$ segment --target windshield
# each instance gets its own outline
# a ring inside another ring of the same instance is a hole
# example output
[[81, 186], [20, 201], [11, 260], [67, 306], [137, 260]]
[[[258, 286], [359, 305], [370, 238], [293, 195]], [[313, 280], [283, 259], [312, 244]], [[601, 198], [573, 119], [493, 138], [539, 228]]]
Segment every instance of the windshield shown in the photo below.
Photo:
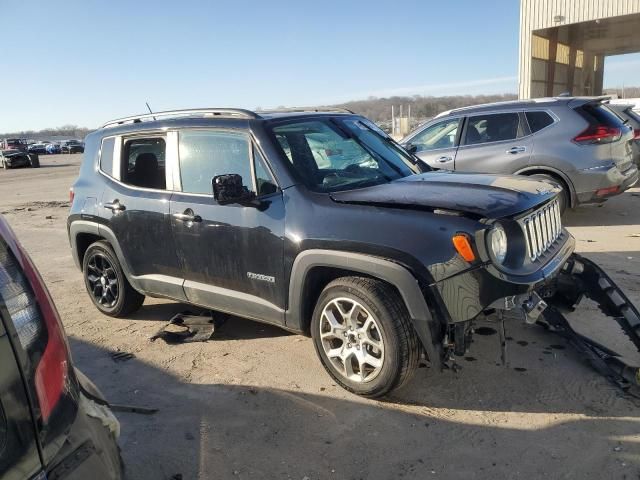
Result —
[[313, 118], [291, 121], [274, 126], [271, 131], [282, 151], [300, 178], [310, 190], [320, 192], [331, 192], [381, 184], [417, 173], [419, 169], [409, 155], [372, 123], [362, 118], [352, 117], [347, 119], [327, 118]]

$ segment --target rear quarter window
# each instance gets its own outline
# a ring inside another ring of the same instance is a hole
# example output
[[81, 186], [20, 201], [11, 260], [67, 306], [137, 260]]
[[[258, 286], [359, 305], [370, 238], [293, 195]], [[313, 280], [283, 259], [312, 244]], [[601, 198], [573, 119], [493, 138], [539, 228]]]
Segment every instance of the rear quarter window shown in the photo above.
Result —
[[110, 138], [106, 138], [102, 140], [100, 155], [100, 170], [112, 177], [113, 171], [113, 157], [114, 153], [115, 137]]
[[602, 125], [619, 128], [623, 127], [623, 121], [607, 107], [601, 104], [586, 104], [576, 108], [576, 112], [580, 114], [590, 125]]
[[554, 122], [553, 118], [547, 112], [541, 111], [530, 111], [525, 113], [525, 114], [531, 133], [535, 133], [550, 125]]

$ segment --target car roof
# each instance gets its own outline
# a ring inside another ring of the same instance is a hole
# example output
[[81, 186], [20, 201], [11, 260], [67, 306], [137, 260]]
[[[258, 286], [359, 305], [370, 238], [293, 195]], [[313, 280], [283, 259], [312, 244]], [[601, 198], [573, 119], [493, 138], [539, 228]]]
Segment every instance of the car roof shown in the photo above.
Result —
[[557, 106], [570, 104], [575, 105], [608, 99], [610, 97], [581, 97], [561, 96], [559, 97], [546, 97], [540, 98], [505, 101], [482, 104], [452, 109], [439, 114], [434, 118], [446, 117], [444, 116], [472, 113], [478, 113], [499, 110], [516, 110], [544, 106]]
[[[300, 108], [252, 111], [244, 109], [230, 108], [200, 108], [184, 110], [176, 110], [143, 114], [113, 120], [104, 124], [100, 130], [127, 125], [133, 127], [129, 130], [134, 131], [143, 128], [157, 126], [168, 120], [191, 120], [195, 119], [206, 120], [217, 120], [221, 119], [234, 120], [265, 120], [281, 118], [325, 115], [329, 116], [343, 114], [351, 115], [354, 113], [349, 110], [338, 108], [311, 107], [313, 108]], [[157, 125], [141, 125], [150, 123]]]

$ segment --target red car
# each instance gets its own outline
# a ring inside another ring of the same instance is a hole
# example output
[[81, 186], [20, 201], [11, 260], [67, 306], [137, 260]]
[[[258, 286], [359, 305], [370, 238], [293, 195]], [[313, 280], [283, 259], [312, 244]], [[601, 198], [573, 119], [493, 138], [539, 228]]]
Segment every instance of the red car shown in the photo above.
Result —
[[37, 270], [4, 219], [0, 215], [0, 476], [1, 480], [50, 479], [109, 479], [118, 480], [122, 478], [122, 463], [116, 440], [119, 433], [119, 424], [100, 392], [85, 376], [74, 367], [67, 340], [57, 310]]

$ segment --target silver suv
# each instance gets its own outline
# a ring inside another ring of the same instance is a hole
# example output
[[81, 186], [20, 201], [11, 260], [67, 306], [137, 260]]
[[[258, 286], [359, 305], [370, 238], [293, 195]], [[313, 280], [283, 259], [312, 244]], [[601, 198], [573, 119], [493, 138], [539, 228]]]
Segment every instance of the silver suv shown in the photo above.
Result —
[[411, 133], [400, 143], [433, 168], [461, 171], [545, 176], [559, 184], [563, 189], [561, 200], [563, 209], [583, 204], [602, 202], [611, 196], [622, 193], [638, 181], [638, 168], [633, 161], [632, 152], [633, 130], [602, 103], [608, 98], [590, 97], [558, 97], [530, 100], [503, 102], [467, 107], [444, 112]]

